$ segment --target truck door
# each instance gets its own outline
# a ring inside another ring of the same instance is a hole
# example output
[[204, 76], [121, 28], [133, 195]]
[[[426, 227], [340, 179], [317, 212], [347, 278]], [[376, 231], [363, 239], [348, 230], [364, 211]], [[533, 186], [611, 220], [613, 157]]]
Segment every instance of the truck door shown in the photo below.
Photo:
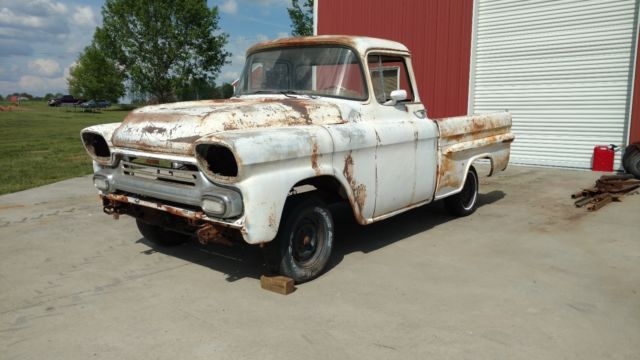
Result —
[[[378, 217], [433, 198], [435, 186], [436, 152], [437, 129], [435, 124], [424, 116], [424, 108], [418, 101], [409, 73], [407, 57], [385, 54], [373, 54], [368, 56], [368, 66], [373, 87], [375, 100], [370, 104], [371, 113], [367, 115], [377, 135], [376, 160], [376, 177], [377, 181], [374, 217]], [[392, 90], [406, 90], [407, 99], [394, 105], [384, 105], [389, 99]]]

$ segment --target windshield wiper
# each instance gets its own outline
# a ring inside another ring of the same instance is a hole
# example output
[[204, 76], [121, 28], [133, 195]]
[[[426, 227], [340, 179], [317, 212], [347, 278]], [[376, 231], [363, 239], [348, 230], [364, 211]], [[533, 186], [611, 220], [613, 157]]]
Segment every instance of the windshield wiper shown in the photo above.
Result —
[[292, 96], [292, 94], [296, 94], [297, 95], [295, 91], [287, 90], [289, 91], [281, 91], [279, 92], [289, 98], [297, 98], [296, 96]]
[[305, 93], [300, 92], [293, 90], [284, 90], [286, 91], [281, 91], [280, 93], [286, 96], [291, 98], [295, 98], [295, 96], [290, 96], [293, 95], [306, 96], [312, 99], [317, 99], [317, 96]]

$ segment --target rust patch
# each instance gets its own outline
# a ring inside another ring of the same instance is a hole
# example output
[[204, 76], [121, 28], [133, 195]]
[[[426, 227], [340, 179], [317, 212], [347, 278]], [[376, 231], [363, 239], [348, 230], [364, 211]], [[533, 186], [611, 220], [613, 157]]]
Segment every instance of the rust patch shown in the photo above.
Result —
[[128, 197], [124, 195], [114, 194], [109, 194], [107, 197], [107, 198], [118, 202], [129, 203], [129, 201]]
[[343, 174], [350, 184], [353, 180], [353, 164], [352, 151], [349, 151], [349, 152], [345, 158], [344, 166], [343, 170]]
[[230, 120], [230, 121], [225, 122], [223, 123], [223, 127], [224, 131], [236, 130], [239, 128], [235, 121]]
[[[159, 203], [155, 203], [156, 209], [166, 212], [170, 214], [189, 219], [194, 220], [202, 220], [204, 217], [204, 213], [200, 211], [190, 211], [166, 205]], [[109, 194], [103, 197], [109, 200], [113, 203], [136, 204], [131, 202], [129, 198], [125, 195], [117, 194]]]
[[[304, 100], [294, 99], [278, 99], [278, 102], [290, 107], [295, 111], [299, 113], [302, 119], [304, 119], [306, 124], [312, 124], [312, 121], [309, 115], [308, 108], [309, 102]], [[276, 100], [274, 99], [268, 99], [271, 100]]]
[[354, 188], [354, 193], [355, 201], [358, 206], [360, 210], [360, 214], [362, 217], [362, 210], [364, 206], [366, 199], [366, 187], [364, 184], [360, 184]]
[[149, 126], [145, 126], [142, 130], [146, 133], [152, 133], [165, 134], [167, 130], [166, 128], [159, 127], [151, 125], [147, 125]]
[[224, 227], [219, 227], [212, 224], [206, 224], [197, 231], [198, 241], [203, 244], [214, 243], [229, 246], [233, 246], [233, 241], [226, 236]]
[[201, 137], [202, 136], [197, 135], [195, 136], [183, 137], [171, 139], [168, 141], [173, 142], [184, 143], [191, 144]]
[[353, 191], [353, 202], [352, 204], [357, 212], [357, 216], [363, 221], [364, 219], [362, 213], [366, 200], [366, 186], [363, 184], [358, 184], [353, 177], [353, 166], [354, 164], [351, 151], [350, 150], [345, 159], [343, 173]]
[[320, 175], [321, 173], [318, 163], [318, 146], [316, 142], [314, 141], [312, 146], [311, 163], [312, 167], [317, 175]]
[[280, 39], [259, 43], [249, 48], [246, 53], [247, 55], [258, 51], [279, 47], [295, 47], [313, 45], [328, 45], [330, 44], [341, 45], [355, 48], [355, 44], [352, 38], [348, 36], [325, 36], [321, 37], [295, 37]]
[[471, 132], [479, 132], [484, 130], [488, 128], [491, 123], [492, 122], [487, 121], [483, 121], [481, 120], [476, 117], [475, 116], [472, 120], [471, 125]]
[[119, 128], [114, 131], [112, 141], [114, 146], [145, 151], [178, 154], [191, 154], [193, 150], [192, 143], [202, 136], [216, 132], [246, 129], [311, 125], [315, 122], [323, 124], [333, 124], [346, 122], [336, 105], [327, 103], [318, 103], [303, 99], [261, 98], [263, 99], [234, 99], [230, 101], [207, 101], [189, 102], [182, 104], [169, 104], [164, 107], [150, 108], [130, 113]]
[[182, 210], [178, 208], [173, 207], [160, 204], [157, 204], [159, 209], [173, 215], [184, 217], [192, 219], [200, 219], [205, 215], [201, 212], [196, 212], [195, 215], [192, 215], [188, 212]]
[[456, 117], [440, 119], [435, 119], [438, 125], [441, 137], [451, 141], [459, 141], [467, 138], [476, 139], [485, 135], [480, 135], [488, 132], [494, 134], [507, 132], [511, 125], [511, 120], [510, 116], [502, 114], [488, 114], [466, 117]]
[[463, 133], [459, 133], [461, 134], [452, 135], [447, 137], [447, 141], [448, 140], [452, 142], [462, 142], [460, 141], [469, 135], [470, 134]]
[[[123, 120], [123, 124], [130, 123], [130, 124], [143, 123], [145, 122], [150, 123], [165, 123], [169, 122], [171, 123], [175, 122], [179, 118], [199, 118], [202, 116], [197, 116], [165, 112], [161, 113], [157, 112], [144, 113], [140, 112], [132, 112], [127, 115], [127, 117]], [[150, 129], [152, 133], [154, 129]]]
[[440, 165], [438, 168], [438, 178], [437, 191], [445, 187], [452, 187], [456, 188], [460, 185], [461, 179], [458, 178], [457, 174], [455, 161], [450, 155], [442, 156], [442, 160]]

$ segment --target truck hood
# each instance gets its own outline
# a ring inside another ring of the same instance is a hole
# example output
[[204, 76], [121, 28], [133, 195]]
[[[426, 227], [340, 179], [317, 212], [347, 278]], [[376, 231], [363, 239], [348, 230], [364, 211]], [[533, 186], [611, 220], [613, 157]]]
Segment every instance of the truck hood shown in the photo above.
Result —
[[114, 146], [124, 148], [180, 155], [192, 155], [194, 142], [201, 137], [221, 132], [254, 128], [285, 127], [304, 125], [325, 125], [345, 123], [346, 121], [337, 105], [320, 99], [277, 97], [279, 98], [240, 98], [183, 102], [149, 106], [132, 111], [114, 132], [111, 141]]

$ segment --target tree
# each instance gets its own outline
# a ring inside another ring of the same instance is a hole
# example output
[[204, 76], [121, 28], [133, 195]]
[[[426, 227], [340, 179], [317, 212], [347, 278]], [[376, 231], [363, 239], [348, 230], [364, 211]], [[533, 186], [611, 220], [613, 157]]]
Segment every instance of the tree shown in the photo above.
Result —
[[223, 83], [223, 85], [221, 87], [220, 92], [221, 98], [226, 99], [232, 97], [234, 94], [234, 89], [232, 85], [228, 83]]
[[301, 5], [299, 0], [292, 0], [292, 6], [286, 9], [292, 22], [291, 27], [293, 36], [309, 36], [313, 35], [313, 18], [314, 0], [303, 0], [303, 4]]
[[55, 95], [51, 93], [47, 93], [44, 97], [45, 98], [43, 99], [47, 101], [52, 99], [55, 98]]
[[92, 99], [106, 99], [114, 103], [125, 94], [124, 83], [124, 76], [121, 70], [117, 66], [114, 61], [108, 59], [101, 50], [92, 44], [84, 49], [77, 60], [77, 64], [70, 69], [68, 81], [70, 94], [77, 98]]
[[219, 98], [219, 92], [214, 83], [201, 79], [193, 79], [190, 83], [183, 85], [176, 89], [176, 95], [179, 100], [191, 100], [210, 99]]
[[4, 101], [4, 98], [1, 94], [0, 97], [0, 101]]
[[209, 8], [204, 0], [163, 1], [151, 0], [107, 0], [102, 8], [103, 26], [97, 28], [94, 39], [98, 47], [121, 67], [136, 92], [149, 94], [159, 102], [166, 102], [172, 100], [176, 94], [176, 90], [189, 84], [195, 79], [209, 81], [215, 78], [231, 54], [222, 49], [227, 43], [228, 35], [219, 31], [219, 17], [217, 7]]

